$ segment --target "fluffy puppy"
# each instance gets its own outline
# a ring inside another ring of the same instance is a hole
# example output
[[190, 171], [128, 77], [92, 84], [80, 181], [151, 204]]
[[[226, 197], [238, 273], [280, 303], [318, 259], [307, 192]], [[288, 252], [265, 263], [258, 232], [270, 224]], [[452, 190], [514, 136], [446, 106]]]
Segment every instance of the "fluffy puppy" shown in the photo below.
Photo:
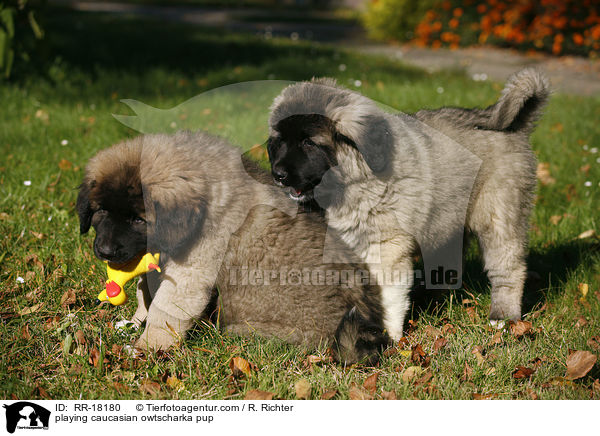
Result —
[[[269, 175], [251, 164], [243, 165], [240, 151], [221, 139], [206, 134], [181, 132], [174, 135], [146, 135], [120, 143], [100, 152], [89, 161], [77, 201], [81, 233], [86, 233], [92, 225], [96, 231], [94, 251], [99, 258], [116, 264], [128, 261], [142, 251], [160, 252], [162, 274], [149, 273], [139, 281], [137, 291], [138, 307], [132, 321], [138, 325], [145, 321], [146, 327], [136, 346], [164, 349], [173, 344], [209, 306], [215, 289], [219, 290], [220, 322], [226, 329], [239, 333], [275, 336], [294, 343], [314, 344], [338, 338], [334, 349], [340, 361], [350, 363], [358, 360], [375, 361], [379, 350], [388, 340], [382, 331], [382, 317], [379, 290], [372, 286], [340, 279], [342, 267], [352, 272], [360, 270], [360, 266], [352, 264], [352, 252], [339, 240], [334, 241], [336, 250], [348, 265], [324, 265], [322, 255], [326, 226], [318, 214], [296, 214], [297, 206], [278, 189], [256, 180], [269, 181]], [[322, 276], [334, 274], [328, 282], [290, 278], [281, 272], [292, 270]], [[256, 273], [265, 278], [257, 281]]]
[[271, 109], [268, 151], [275, 183], [286, 188], [291, 198], [299, 202], [315, 200], [325, 209], [328, 222], [368, 265], [373, 275], [393, 271], [404, 279], [381, 287], [385, 327], [393, 339], [402, 337], [404, 318], [409, 303], [408, 292], [413, 283], [412, 256], [417, 247], [424, 257], [426, 285], [441, 285], [433, 280], [445, 267], [446, 271], [442, 287], [460, 286], [462, 235], [465, 227], [473, 231], [479, 239], [486, 271], [492, 286], [490, 320], [520, 319], [521, 301], [526, 271], [525, 259], [527, 242], [528, 220], [534, 199], [536, 162], [528, 141], [529, 136], [549, 95], [549, 86], [544, 76], [535, 70], [527, 69], [512, 76], [508, 81], [497, 103], [485, 109], [446, 108], [420, 111], [413, 115], [387, 113], [361, 94], [337, 86], [333, 80], [323, 79], [295, 84], [287, 88], [275, 99]]

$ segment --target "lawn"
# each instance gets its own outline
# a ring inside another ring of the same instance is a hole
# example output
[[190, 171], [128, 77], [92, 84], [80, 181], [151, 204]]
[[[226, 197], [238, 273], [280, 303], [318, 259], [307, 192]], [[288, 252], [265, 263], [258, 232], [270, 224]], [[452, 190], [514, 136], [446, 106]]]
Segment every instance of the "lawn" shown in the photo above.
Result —
[[[364, 56], [302, 41], [264, 38], [130, 18], [52, 10], [47, 15], [48, 52], [56, 54], [42, 71], [0, 85], [0, 312], [0, 398], [104, 399], [149, 398], [174, 399], [241, 399], [256, 388], [283, 399], [296, 399], [295, 383], [304, 378], [310, 385], [309, 397], [433, 399], [587, 399], [600, 397], [599, 364], [578, 380], [566, 379], [567, 359], [572, 350], [588, 351], [597, 356], [600, 350], [600, 246], [598, 237], [600, 193], [600, 99], [555, 95], [531, 140], [543, 169], [531, 226], [530, 275], [525, 296], [526, 322], [499, 333], [488, 326], [489, 287], [478, 260], [476, 244], [468, 246], [463, 289], [456, 291], [416, 292], [405, 343], [385, 353], [377, 367], [343, 367], [328, 362], [326, 350], [296, 347], [274, 340], [226, 336], [203, 322], [178, 349], [133, 360], [121, 348], [132, 340], [114, 329], [115, 322], [134, 313], [133, 303], [122, 307], [94, 306], [93, 302], [104, 281], [104, 265], [92, 256], [93, 235], [79, 236], [74, 204], [85, 164], [96, 151], [138, 133], [117, 121], [111, 114], [136, 115], [119, 100], [132, 99], [160, 109], [180, 108], [162, 113], [161, 122], [138, 126], [144, 131], [205, 128], [225, 136], [244, 149], [265, 141], [268, 104], [280, 83], [272, 83], [271, 94], [214, 92], [199, 97], [201, 113], [186, 113], [191, 98], [220, 86], [254, 80], [299, 80], [328, 75], [384, 104], [406, 112], [446, 105], [484, 106], [494, 102], [503, 84], [472, 80], [459, 72], [428, 73], [384, 58]], [[232, 377], [231, 358], [240, 357], [254, 364], [250, 375]]]

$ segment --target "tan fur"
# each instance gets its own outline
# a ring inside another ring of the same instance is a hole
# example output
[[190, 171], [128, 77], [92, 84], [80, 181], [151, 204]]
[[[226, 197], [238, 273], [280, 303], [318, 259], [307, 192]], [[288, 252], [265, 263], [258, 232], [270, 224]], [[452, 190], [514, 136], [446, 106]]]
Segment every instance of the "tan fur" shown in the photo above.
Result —
[[[322, 341], [331, 341], [345, 313], [355, 306], [364, 318], [376, 325], [381, 319], [378, 288], [372, 286], [328, 284], [282, 284], [278, 278], [267, 285], [242, 283], [242, 278], [232, 281], [232, 271], [250, 267], [260, 271], [306, 269], [312, 272], [343, 269], [356, 270], [351, 251], [338, 240], [333, 242], [337, 253], [347, 265], [323, 265], [322, 256], [326, 225], [318, 215], [296, 214], [297, 206], [278, 189], [256, 180], [269, 181], [268, 175], [252, 166], [243, 167], [240, 151], [221, 139], [202, 133], [183, 132], [173, 135], [145, 135], [123, 142], [98, 153], [88, 164], [84, 184], [94, 189], [109, 188], [121, 192], [143, 189], [150, 248], [163, 252], [160, 246], [152, 247], [154, 240], [165, 241], [166, 256], [161, 257], [162, 274], [144, 277], [137, 283], [138, 308], [132, 320], [136, 325], [146, 321], [146, 328], [136, 345], [163, 350], [185, 336], [186, 332], [207, 308], [214, 290], [218, 289], [221, 326], [234, 333], [273, 336], [295, 343], [317, 344]], [[191, 219], [196, 215], [204, 216], [200, 226], [173, 221], [179, 216]], [[124, 167], [136, 168], [139, 178], [123, 178]], [[170, 246], [185, 247], [171, 251]]]

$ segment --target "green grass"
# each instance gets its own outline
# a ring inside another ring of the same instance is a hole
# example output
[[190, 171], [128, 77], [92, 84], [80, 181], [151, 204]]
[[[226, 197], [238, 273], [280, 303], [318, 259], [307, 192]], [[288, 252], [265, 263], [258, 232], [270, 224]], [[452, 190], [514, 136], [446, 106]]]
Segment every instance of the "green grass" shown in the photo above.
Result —
[[[555, 95], [531, 141], [541, 162], [549, 162], [554, 183], [540, 187], [532, 223], [529, 268], [539, 276], [527, 284], [525, 303], [535, 333], [519, 339], [504, 331], [498, 344], [486, 322], [490, 291], [473, 244], [467, 252], [464, 290], [440, 293], [418, 292], [410, 316], [415, 324], [408, 333], [409, 348], [420, 343], [430, 358], [431, 379], [421, 383], [402, 380], [403, 369], [413, 364], [405, 351], [384, 357], [377, 368], [357, 367], [346, 369], [330, 363], [307, 365], [307, 356], [324, 354], [326, 349], [304, 349], [273, 340], [224, 336], [209, 325], [201, 324], [179, 348], [168, 353], [134, 360], [119, 351], [132, 338], [116, 333], [112, 323], [133, 313], [133, 304], [99, 309], [92, 304], [104, 280], [103, 265], [92, 256], [92, 235], [79, 237], [74, 204], [84, 165], [96, 151], [137, 133], [116, 121], [111, 114], [134, 115], [119, 99], [133, 99], [161, 109], [170, 109], [209, 89], [242, 81], [271, 79], [298, 80], [326, 74], [382, 103], [406, 111], [445, 105], [484, 106], [496, 100], [501, 84], [474, 82], [458, 72], [431, 74], [381, 58], [362, 56], [328, 47], [281, 39], [265, 40], [251, 36], [124, 18], [117, 21], [106, 15], [51, 11], [47, 18], [48, 50], [55, 54], [45, 71], [16, 79], [13, 83], [0, 85], [0, 315], [0, 398], [145, 398], [156, 388], [155, 398], [243, 398], [250, 389], [274, 392], [276, 398], [295, 398], [294, 382], [304, 377], [312, 384], [312, 398], [319, 398], [325, 390], [337, 389], [336, 398], [349, 398], [352, 385], [361, 386], [368, 375], [379, 373], [375, 398], [381, 398], [383, 391], [394, 391], [398, 398], [467, 399], [478, 393], [502, 399], [538, 397], [544, 399], [590, 399], [593, 383], [600, 376], [597, 365], [586, 377], [569, 383], [563, 379], [569, 350], [599, 351], [587, 342], [600, 332], [600, 258], [597, 238], [577, 239], [578, 234], [590, 229], [599, 230], [600, 171], [599, 154], [590, 150], [600, 145], [600, 99]], [[226, 136], [244, 148], [266, 140], [266, 118], [270, 95], [249, 94], [236, 99], [214, 94], [202, 100], [202, 108], [212, 110], [204, 115], [181, 117], [186, 105], [171, 113], [164, 131], [203, 127]], [[229, 360], [239, 355], [257, 366], [250, 377], [232, 380]], [[434, 335], [428, 325], [440, 329], [450, 322], [456, 332], [444, 334], [449, 344], [437, 354], [433, 352]], [[530, 379], [518, 380], [511, 375], [517, 366], [531, 366], [537, 357], [543, 362]], [[93, 348], [103, 351], [107, 362], [95, 366], [88, 362]], [[61, 306], [61, 296], [72, 289], [75, 303]], [[578, 283], [589, 283], [588, 295], [582, 299]], [[480, 364], [471, 349], [482, 346]], [[586, 319], [587, 325], [575, 326], [580, 316]], [[565, 214], [555, 225], [550, 217]], [[472, 372], [464, 376], [466, 363]]]

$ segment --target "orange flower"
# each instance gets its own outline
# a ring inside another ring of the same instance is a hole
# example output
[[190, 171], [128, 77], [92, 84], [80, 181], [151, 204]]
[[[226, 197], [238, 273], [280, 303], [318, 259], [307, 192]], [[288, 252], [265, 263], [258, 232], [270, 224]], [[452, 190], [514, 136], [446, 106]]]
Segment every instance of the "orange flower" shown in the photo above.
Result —
[[459, 7], [454, 9], [453, 14], [456, 17], [461, 17], [463, 15], [463, 11], [462, 8]]
[[447, 11], [451, 9], [451, 2], [447, 0], [446, 0], [442, 2], [442, 8]]
[[552, 49], [552, 53], [556, 55], [557, 55], [561, 52], [562, 48], [562, 43], [565, 37], [561, 34], [556, 34], [558, 35], [555, 35], [553, 44]]
[[561, 50], [561, 44], [559, 43], [554, 43], [552, 47], [552, 52], [555, 56], [556, 55], [560, 54]]
[[442, 44], [440, 40], [433, 40], [431, 44], [432, 49], [439, 49], [442, 45]]
[[576, 32], [573, 36], [573, 40], [576, 45], [582, 45], [584, 41], [584, 39], [581, 34], [577, 33]]
[[442, 28], [442, 23], [439, 21], [437, 21], [433, 23], [432, 22], [431, 29], [434, 32], [439, 32]]
[[477, 7], [477, 12], [480, 14], [482, 14], [486, 12], [487, 8], [485, 4], [479, 4]]
[[425, 17], [426, 21], [432, 21], [436, 18], [437, 14], [432, 10], [428, 10], [425, 14]]
[[459, 20], [456, 18], [452, 18], [449, 22], [449, 27], [453, 29], [457, 28], [459, 24]]
[[567, 18], [563, 16], [562, 16], [555, 18], [553, 21], [553, 26], [558, 29], [562, 29], [566, 26], [567, 22]]
[[491, 20], [489, 16], [483, 16], [481, 20], [481, 27], [484, 31], [489, 33], [490, 32], [492, 28], [492, 24]]
[[449, 47], [450, 47], [451, 50], [455, 50], [459, 48], [459, 44], [455, 42], [454, 42], [452, 43], [451, 43]]
[[591, 37], [596, 40], [600, 40], [600, 25], [595, 25], [591, 30]]
[[454, 40], [455, 39], [455, 35], [451, 32], [443, 32], [441, 35], [441, 40], [445, 42], [450, 42]]

